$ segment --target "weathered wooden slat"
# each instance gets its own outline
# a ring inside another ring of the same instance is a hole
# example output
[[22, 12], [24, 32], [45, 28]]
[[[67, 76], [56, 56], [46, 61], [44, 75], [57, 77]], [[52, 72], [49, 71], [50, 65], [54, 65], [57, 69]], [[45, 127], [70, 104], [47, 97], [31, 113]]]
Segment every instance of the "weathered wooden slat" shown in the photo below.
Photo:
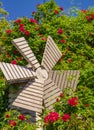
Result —
[[12, 105], [13, 106], [24, 108], [24, 109], [34, 111], [35, 112], [36, 111], [40, 113], [42, 113], [42, 109], [40, 109], [36, 107], [27, 105], [28, 104], [25, 104], [17, 102], [13, 102]]
[[19, 95], [26, 98], [35, 99], [37, 101], [42, 102], [43, 99], [39, 97], [35, 96], [32, 97], [34, 98], [30, 97], [31, 96], [25, 93], [20, 93]]
[[9, 74], [8, 75], [8, 70], [4, 69], [6, 68], [4, 67], [2, 62], [0, 62], [0, 67], [2, 71], [3, 69], [3, 72], [7, 81], [10, 81], [11, 78]]
[[24, 38], [24, 41], [22, 41], [16, 42], [17, 45], [22, 46], [26, 45], [27, 43], [27, 42]]
[[[46, 46], [45, 49], [43, 56], [42, 63], [41, 64], [44, 68], [48, 70], [48, 71], [52, 69], [54, 65], [55, 65], [62, 55], [62, 54], [56, 45], [51, 37], [49, 36], [47, 40]], [[49, 62], [51, 61], [53, 61], [53, 62]], [[50, 58], [50, 61], [49, 60]]]
[[76, 88], [78, 81], [77, 83], [79, 76], [79, 71], [77, 70], [66, 70], [62, 72], [56, 71], [51, 71], [49, 72], [49, 76], [54, 82], [61, 90], [64, 90], [64, 88], [69, 87], [73, 89]]
[[[3, 65], [6, 71], [6, 74], [7, 72], [10, 78], [11, 81], [13, 78], [8, 68], [7, 67], [7, 63], [3, 63]], [[3, 70], [2, 69], [2, 71], [3, 71]]]
[[21, 49], [23, 49], [28, 47], [28, 44], [26, 44], [18, 47]]
[[21, 90], [17, 97], [13, 102], [12, 105], [15, 106], [19, 106], [23, 108], [23, 104], [25, 109], [27, 109], [27, 105], [28, 106], [30, 107], [28, 109], [33, 111], [40, 112], [38, 113], [42, 112], [42, 108], [43, 98], [43, 82], [40, 81], [42, 80], [38, 80], [36, 79], [35, 81], [29, 82], [27, 83], [25, 87], [24, 87], [22, 91]]
[[[74, 72], [76, 79], [74, 80], [74, 84], [73, 87], [74, 85], [73, 89], [75, 90], [78, 83], [78, 79], [80, 74], [79, 70], [75, 70]], [[71, 84], [71, 86], [72, 86], [72, 85]]]
[[25, 38], [23, 37], [21, 37], [13, 40], [15, 43], [23, 41], [25, 41]]
[[54, 47], [58, 55], [61, 55], [61, 52], [57, 46], [52, 38], [53, 37], [48, 36], [48, 42], [49, 40], [50, 44], [55, 45], [52, 47]]
[[[38, 69], [36, 68], [40, 67], [40, 65], [34, 54], [28, 44], [26, 40], [24, 39], [26, 38], [21, 37], [23, 38], [19, 38], [12, 40], [12, 42], [14, 45], [24, 57], [28, 62], [30, 65], [31, 63], [31, 67], [32, 65], [34, 69]], [[33, 55], [33, 59], [32, 57]], [[21, 40], [22, 40], [22, 41], [21, 42]], [[29, 57], [29, 55], [30, 55], [30, 56]], [[31, 57], [31, 58], [30, 59], [30, 57]]]
[[54, 82], [50, 79], [47, 79], [49, 80], [45, 82], [44, 89], [45, 87], [44, 92], [44, 97], [43, 95], [45, 107], [50, 110], [52, 110], [53, 109], [52, 104], [56, 102], [56, 98], [59, 96], [61, 91], [60, 88], [57, 87]]
[[21, 81], [21, 83], [23, 79], [23, 83], [26, 79], [27, 80], [35, 78], [35, 74], [33, 70], [32, 72], [32, 70], [22, 66], [16, 65], [15, 65], [8, 63], [1, 62], [0, 65], [0, 67], [5, 76], [6, 80], [10, 83], [18, 82]]

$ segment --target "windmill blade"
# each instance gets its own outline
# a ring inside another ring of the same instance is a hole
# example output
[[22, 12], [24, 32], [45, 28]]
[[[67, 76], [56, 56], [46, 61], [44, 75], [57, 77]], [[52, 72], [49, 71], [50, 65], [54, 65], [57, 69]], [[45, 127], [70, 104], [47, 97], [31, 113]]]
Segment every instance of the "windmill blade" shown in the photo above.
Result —
[[33, 111], [41, 114], [42, 112], [43, 106], [42, 108], [43, 98], [43, 88], [44, 82], [43, 82], [40, 80], [36, 79], [35, 81], [29, 82], [28, 82], [24, 88], [22, 89], [24, 90], [21, 90], [15, 100], [11, 103], [9, 107], [15, 106], [16, 107], [25, 109], [29, 111]]
[[36, 69], [40, 67], [40, 65], [34, 54], [28, 44], [25, 38], [23, 37], [15, 39], [12, 40], [13, 45], [19, 50], [20, 54], [21, 53], [31, 66], [33, 66], [34, 69]]
[[44, 104], [46, 108], [46, 109], [51, 110], [53, 110], [53, 105], [56, 101], [56, 99], [60, 94], [62, 91], [61, 92], [60, 88], [58, 88], [56, 84], [49, 78], [45, 81], [44, 88], [44, 97], [43, 95], [44, 99]]
[[50, 69], [51, 70], [61, 57], [62, 55], [61, 51], [60, 51], [55, 43], [51, 37], [49, 36], [47, 40], [46, 46], [45, 49], [43, 56], [42, 63], [41, 64], [47, 71], [48, 73]]
[[66, 88], [69, 87], [73, 89], [74, 90], [75, 90], [78, 82], [79, 74], [80, 74], [79, 70], [64, 70], [63, 72], [61, 71], [54, 70], [56, 71], [51, 71], [49, 72], [49, 76], [58, 87], [59, 88], [63, 91], [65, 87]]
[[31, 71], [33, 70], [26, 67], [12, 64], [8, 63], [0, 62], [0, 67], [7, 81], [8, 82], [12, 84], [13, 83], [24, 82], [30, 79], [34, 79], [35, 78], [35, 74], [34, 71]]

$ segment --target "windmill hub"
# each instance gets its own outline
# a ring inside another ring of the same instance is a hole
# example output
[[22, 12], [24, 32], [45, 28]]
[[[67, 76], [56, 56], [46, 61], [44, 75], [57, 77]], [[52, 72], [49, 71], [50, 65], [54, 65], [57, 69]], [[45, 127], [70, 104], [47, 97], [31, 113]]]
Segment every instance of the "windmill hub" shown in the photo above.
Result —
[[44, 79], [44, 80], [48, 78], [48, 74], [46, 70], [43, 68], [39, 68], [36, 70], [36, 74], [39, 79]]

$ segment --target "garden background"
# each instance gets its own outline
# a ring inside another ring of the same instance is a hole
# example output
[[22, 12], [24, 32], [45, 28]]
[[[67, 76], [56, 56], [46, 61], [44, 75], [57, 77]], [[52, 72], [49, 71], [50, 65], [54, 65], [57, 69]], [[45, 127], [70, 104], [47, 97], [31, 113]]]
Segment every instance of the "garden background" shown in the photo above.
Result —
[[[2, 4], [0, 4], [0, 61], [6, 62], [14, 64], [25, 65], [27, 64], [25, 60], [14, 47], [11, 42], [12, 39], [24, 36], [28, 42], [31, 48], [35, 54], [40, 63], [41, 61], [44, 49], [48, 35], [52, 37], [62, 53], [62, 57], [61, 57], [56, 65], [53, 69], [62, 70], [80, 70], [80, 76], [76, 92], [72, 92], [71, 96], [67, 94], [67, 90], [63, 92], [63, 96], [60, 96], [56, 101], [55, 108], [55, 112], [59, 114], [55, 120], [51, 120], [47, 118], [45, 122], [45, 116], [49, 115], [47, 111], [44, 114], [44, 125], [45, 129], [60, 130], [62, 129], [67, 130], [69, 129], [74, 130], [74, 128], [78, 130], [93, 130], [94, 128], [94, 71], [94, 8], [89, 8], [86, 10], [84, 9], [80, 10], [74, 7], [69, 10], [68, 14], [64, 14], [64, 8], [55, 4], [54, 0], [50, 0], [50, 2], [46, 2], [43, 4], [39, 4], [35, 7], [37, 8], [35, 12], [33, 10], [31, 18], [29, 18], [26, 16], [15, 19], [17, 20], [8, 21], [6, 16], [8, 12], [3, 9]], [[16, 89], [15, 86], [6, 85], [4, 77], [0, 70], [0, 126], [2, 130], [6, 130], [13, 129], [20, 129], [22, 130], [22, 126], [24, 126], [23, 130], [27, 130], [32, 127], [31, 123], [27, 125], [25, 121], [28, 121], [27, 117], [25, 117], [18, 112], [15, 119], [10, 118], [10, 114], [12, 117], [12, 112], [8, 112], [8, 95], [10, 91], [14, 91]], [[76, 104], [71, 107], [66, 102], [69, 100], [67, 99], [76, 97]], [[63, 118], [58, 117], [63, 116], [67, 113], [67, 119], [65, 122]], [[12, 123], [8, 122], [12, 119]], [[18, 116], [23, 116], [24, 118], [20, 117]], [[72, 108], [70, 112], [70, 107]], [[62, 106], [59, 104], [63, 104]]]

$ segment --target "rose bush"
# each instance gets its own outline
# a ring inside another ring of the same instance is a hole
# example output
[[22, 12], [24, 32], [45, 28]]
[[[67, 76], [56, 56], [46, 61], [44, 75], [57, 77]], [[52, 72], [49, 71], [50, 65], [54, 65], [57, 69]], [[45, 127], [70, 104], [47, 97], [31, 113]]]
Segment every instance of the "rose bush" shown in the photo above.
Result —
[[78, 130], [93, 130], [94, 128], [94, 108], [94, 100], [93, 93], [90, 88], [79, 86], [79, 87], [75, 92], [70, 89], [65, 89], [62, 94], [62, 96], [61, 97], [61, 93], [59, 97], [57, 97], [56, 102], [54, 105], [54, 111], [49, 112], [47, 111], [46, 110], [44, 116], [43, 114], [44, 128], [46, 130]]
[[9, 112], [8, 110], [0, 120], [0, 129], [3, 130], [34, 130], [38, 127], [33, 123], [31, 122], [31, 118], [30, 115], [24, 115], [19, 112], [16, 110], [10, 110]]
[[[15, 38], [21, 37], [25, 37], [29, 44], [31, 48], [40, 62], [41, 62], [46, 42], [48, 35], [50, 35], [55, 41], [62, 53], [62, 57], [54, 68], [54, 69], [65, 70], [65, 69], [70, 70], [74, 70], [79, 69], [81, 73], [80, 74], [80, 84], [94, 87], [94, 75], [93, 77], [94, 71], [94, 31], [93, 27], [94, 23], [94, 9], [82, 10], [78, 10], [77, 13], [76, 17], [72, 16], [65, 15], [63, 7], [59, 6], [52, 0], [49, 2], [44, 3], [46, 4], [38, 4], [37, 6], [37, 10], [36, 12], [32, 12], [32, 17], [30, 18], [25, 17], [16, 19], [10, 23], [10, 26], [6, 26], [5, 36], [6, 38], [2, 41], [4, 45], [5, 48], [6, 46], [6, 53], [5, 58], [1, 61], [11, 62], [15, 61], [16, 64], [20, 64], [22, 65], [27, 64], [22, 55], [18, 52], [15, 54], [16, 48], [12, 45], [11, 41]], [[88, 16], [89, 18], [91, 20], [88, 20]]]
[[[50, 128], [50, 130], [61, 129], [72, 129], [77, 127], [78, 130], [88, 129], [93, 129], [94, 127], [93, 123], [92, 123], [94, 119], [93, 115], [93, 107], [94, 101], [93, 103], [94, 87], [94, 8], [90, 8], [86, 10], [79, 10], [78, 9], [76, 17], [72, 16], [65, 15], [63, 7], [57, 5], [54, 1], [55, 0], [50, 0], [50, 2], [46, 2], [45, 4], [38, 4], [36, 8], [38, 8], [36, 12], [32, 11], [32, 17], [30, 18], [25, 17], [9, 22], [4, 18], [5, 19], [0, 19], [0, 30], [1, 28], [0, 35], [1, 38], [0, 43], [0, 61], [8, 62], [13, 64], [26, 65], [27, 63], [25, 59], [23, 57], [13, 45], [11, 42], [14, 38], [23, 37], [25, 37], [36, 56], [39, 61], [40, 62], [41, 62], [48, 35], [52, 37], [62, 53], [62, 55], [54, 69], [59, 70], [80, 70], [80, 75], [77, 94], [78, 95], [74, 94], [65, 96], [63, 95], [67, 95], [64, 92], [60, 94], [60, 98], [59, 96], [56, 100], [54, 115], [53, 113], [54, 112], [47, 113], [45, 121], [50, 122], [51, 118], [54, 122], [49, 124], [45, 124], [46, 129]], [[7, 101], [8, 97], [5, 96], [7, 96], [9, 91], [6, 89], [3, 76], [0, 71], [0, 90], [1, 88], [0, 95], [0, 102], [1, 100], [0, 109], [0, 116], [2, 116], [4, 111], [6, 111], [7, 105]], [[13, 119], [11, 119], [8, 125], [10, 128], [9, 124], [17, 126], [19, 124]], [[14, 91], [12, 87], [10, 86], [9, 85], [10, 91]], [[80, 85], [83, 85], [88, 87], [80, 87]], [[55, 116], [56, 112], [58, 116]], [[19, 120], [18, 117], [17, 120]]]

